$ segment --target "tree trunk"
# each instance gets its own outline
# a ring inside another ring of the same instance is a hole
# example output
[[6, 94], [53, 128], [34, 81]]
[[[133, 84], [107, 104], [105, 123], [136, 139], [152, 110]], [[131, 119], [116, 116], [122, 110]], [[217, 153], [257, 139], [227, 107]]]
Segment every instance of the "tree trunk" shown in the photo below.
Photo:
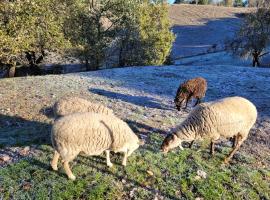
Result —
[[125, 64], [123, 53], [123, 50], [124, 42], [122, 39], [121, 41], [119, 53], [119, 56], [118, 65], [122, 67], [122, 66], [126, 65]]
[[259, 66], [258, 67], [260, 66], [259, 58], [259, 56], [260, 58], [259, 53], [255, 52], [253, 54], [253, 67]]
[[16, 65], [12, 65], [9, 70], [8, 73], [8, 78], [12, 78], [15, 77], [16, 67]]

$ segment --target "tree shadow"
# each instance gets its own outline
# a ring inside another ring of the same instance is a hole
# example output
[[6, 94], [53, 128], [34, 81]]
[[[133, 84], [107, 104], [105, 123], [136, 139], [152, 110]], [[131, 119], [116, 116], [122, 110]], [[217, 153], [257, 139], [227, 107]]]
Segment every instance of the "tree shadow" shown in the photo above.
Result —
[[9, 116], [0, 114], [0, 145], [3, 146], [23, 146], [33, 144], [37, 145], [44, 144], [50, 144], [50, 130], [51, 126], [50, 124], [34, 121], [27, 120], [17, 116]]
[[88, 90], [92, 93], [100, 95], [105, 96], [111, 99], [115, 99], [123, 101], [129, 103], [139, 106], [148, 107], [148, 108], [163, 109], [172, 110], [172, 109], [165, 105], [156, 101], [154, 98], [143, 96], [133, 96], [125, 94], [109, 91], [103, 89], [93, 88], [92, 88]]

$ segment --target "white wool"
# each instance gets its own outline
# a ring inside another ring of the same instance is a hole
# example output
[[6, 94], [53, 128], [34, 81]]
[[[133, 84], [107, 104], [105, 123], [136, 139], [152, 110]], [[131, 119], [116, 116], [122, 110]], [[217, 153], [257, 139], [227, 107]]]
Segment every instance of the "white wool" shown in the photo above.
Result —
[[184, 122], [180, 126], [176, 128], [176, 135], [183, 141], [191, 141], [197, 139], [209, 138], [213, 140], [216, 140], [222, 137], [228, 138], [240, 134], [244, 140], [246, 139], [252, 126], [255, 124], [257, 116], [257, 111], [255, 106], [251, 102], [244, 98], [240, 97], [230, 97], [219, 100], [200, 104], [192, 111]]
[[55, 118], [63, 116], [74, 113], [92, 112], [105, 114], [112, 115], [113, 115], [113, 111], [110, 109], [100, 104], [89, 102], [89, 101], [82, 98], [76, 97], [64, 97], [54, 104], [54, 112]]
[[51, 137], [53, 146], [55, 149], [61, 156], [64, 161], [70, 161], [74, 159], [80, 152], [90, 155], [98, 155], [107, 150], [118, 152], [125, 151], [125, 149], [135, 150], [139, 145], [139, 139], [125, 122], [118, 118], [112, 115], [108, 115], [95, 113], [76, 113], [74, 114], [68, 115], [60, 118], [56, 120], [52, 128]]

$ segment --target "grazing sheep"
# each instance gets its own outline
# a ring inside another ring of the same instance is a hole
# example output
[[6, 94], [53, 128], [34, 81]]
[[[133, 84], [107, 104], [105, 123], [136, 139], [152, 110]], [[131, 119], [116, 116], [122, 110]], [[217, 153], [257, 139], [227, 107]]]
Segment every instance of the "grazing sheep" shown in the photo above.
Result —
[[110, 109], [100, 104], [96, 104], [88, 101], [84, 99], [77, 97], [65, 97], [56, 102], [53, 109], [55, 118], [56, 118], [70, 114], [75, 113], [91, 112], [105, 114], [109, 115], [113, 115], [113, 111]]
[[213, 102], [203, 103], [198, 106], [192, 111], [184, 122], [177, 127], [173, 134], [169, 134], [164, 140], [161, 146], [161, 150], [165, 153], [174, 148], [178, 146], [182, 147], [181, 145], [182, 141], [190, 141], [207, 138], [211, 140], [211, 154], [214, 155], [214, 145], [217, 140], [221, 137], [229, 138], [231, 137], [235, 137], [235, 144], [232, 151], [229, 155], [223, 162], [228, 163], [240, 146], [247, 138], [250, 130], [256, 121], [257, 115], [257, 111], [255, 106], [249, 101], [241, 97], [229, 97], [227, 98], [221, 99]]
[[56, 120], [52, 128], [51, 134], [52, 144], [55, 150], [54, 156], [51, 165], [54, 170], [57, 170], [57, 163], [60, 156], [62, 158], [65, 171], [70, 179], [74, 180], [75, 178], [70, 169], [68, 163], [74, 159], [79, 153], [83, 153], [87, 155], [99, 155], [105, 151], [106, 153], [107, 165], [111, 167], [113, 165], [110, 160], [109, 151], [120, 152], [124, 152], [124, 157], [122, 163], [125, 167], [127, 161], [127, 157], [131, 155], [132, 152], [138, 148], [141, 143], [138, 138], [124, 121], [112, 115], [108, 115], [95, 113], [76, 113], [62, 117]]
[[201, 100], [205, 95], [207, 88], [207, 82], [204, 78], [200, 77], [195, 77], [197, 78], [191, 79], [181, 84], [178, 89], [174, 100], [177, 109], [179, 112], [183, 103], [186, 103], [185, 109], [186, 108], [188, 103], [191, 98], [196, 98], [197, 100], [197, 101], [194, 106], [195, 106], [201, 102]]

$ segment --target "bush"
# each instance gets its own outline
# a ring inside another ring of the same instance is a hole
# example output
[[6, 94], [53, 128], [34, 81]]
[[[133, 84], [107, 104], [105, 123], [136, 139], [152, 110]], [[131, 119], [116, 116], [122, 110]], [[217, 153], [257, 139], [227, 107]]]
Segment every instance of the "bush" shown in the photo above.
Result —
[[1, 1], [0, 4], [0, 63], [15, 66], [19, 64], [24, 64], [26, 63], [33, 67], [40, 63], [45, 55], [45, 50], [54, 51], [58, 51], [69, 43], [65, 39], [62, 29], [62, 25], [64, 13], [62, 4], [55, 0], [32, 0], [30, 1]]
[[120, 40], [121, 41], [120, 46], [119, 62], [121, 66], [142, 65], [162, 65], [170, 54], [171, 50], [175, 37], [170, 29], [171, 27], [168, 16], [168, 5], [161, 3], [140, 3], [134, 11], [135, 17], [128, 20], [128, 24], [126, 25], [123, 33]]

